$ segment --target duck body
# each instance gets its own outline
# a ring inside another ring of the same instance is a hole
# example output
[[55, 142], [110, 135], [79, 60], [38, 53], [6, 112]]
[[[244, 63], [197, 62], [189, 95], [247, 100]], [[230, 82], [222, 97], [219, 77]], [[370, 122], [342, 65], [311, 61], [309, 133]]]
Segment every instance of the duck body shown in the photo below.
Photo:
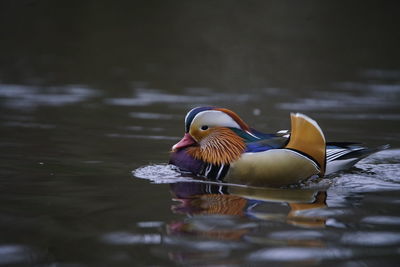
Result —
[[189, 111], [185, 118], [185, 134], [181, 141], [174, 145], [170, 157], [170, 164], [177, 166], [182, 171], [214, 180], [260, 186], [281, 186], [293, 184], [313, 176], [323, 176], [352, 166], [363, 157], [378, 150], [371, 150], [354, 143], [326, 143], [324, 135], [321, 129], [315, 121], [303, 114], [291, 114], [291, 132], [284, 131], [273, 134], [266, 134], [249, 127], [237, 114], [228, 109], [211, 107], [198, 107]]

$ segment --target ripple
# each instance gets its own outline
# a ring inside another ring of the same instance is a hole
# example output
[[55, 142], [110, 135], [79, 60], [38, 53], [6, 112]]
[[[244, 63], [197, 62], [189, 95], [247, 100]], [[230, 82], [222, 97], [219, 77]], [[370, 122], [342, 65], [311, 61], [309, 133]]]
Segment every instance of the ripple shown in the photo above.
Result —
[[177, 116], [169, 114], [154, 113], [144, 112], [133, 112], [129, 113], [129, 116], [133, 118], [141, 119], [162, 120], [169, 120], [179, 118], [181, 118], [181, 116]]
[[136, 170], [132, 171], [132, 175], [138, 178], [149, 180], [157, 184], [172, 183], [193, 181], [194, 180], [188, 177], [183, 177], [181, 172], [177, 171], [176, 167], [166, 164], [158, 164], [154, 165], [149, 165], [138, 168]]
[[368, 69], [360, 72], [361, 76], [368, 78], [379, 79], [396, 80], [400, 80], [400, 70], [394, 70], [376, 69]]
[[361, 92], [368, 91], [369, 91], [380, 94], [385, 93], [396, 93], [400, 92], [400, 85], [398, 84], [381, 84], [375, 83], [369, 84], [353, 82], [343, 82], [339, 83], [335, 83], [334, 86], [335, 87], [339, 89], [350, 90], [363, 91]]
[[[137, 126], [128, 126], [123, 129], [125, 129], [131, 131], [145, 131], [143, 130], [154, 132], [160, 132], [164, 131], [165, 133], [165, 128], [159, 127], [147, 127], [139, 126], [135, 125]], [[179, 138], [177, 137], [176, 139], [178, 140]]]
[[387, 99], [383, 97], [378, 98], [375, 96], [351, 96], [350, 94], [342, 93], [334, 93], [324, 96], [319, 95], [314, 98], [305, 98], [297, 100], [293, 102], [282, 103], [278, 104], [278, 108], [286, 110], [300, 110], [304, 111], [313, 110], [334, 110], [338, 109], [345, 110], [355, 110], [361, 108], [368, 108], [393, 107], [397, 107], [397, 102], [393, 99]]
[[5, 245], [0, 245], [0, 264], [10, 264], [27, 263], [31, 260], [33, 255], [31, 249], [25, 246], [13, 244], [9, 244]]
[[80, 102], [97, 95], [97, 91], [94, 90], [81, 85], [71, 85], [52, 87], [40, 87], [23, 85], [5, 84], [0, 84], [0, 97], [6, 98], [4, 102], [6, 107], [14, 109], [22, 108], [31, 109], [41, 106], [60, 106]]
[[346, 233], [341, 237], [341, 242], [348, 245], [371, 246], [381, 246], [400, 245], [400, 233], [394, 232], [367, 232], [361, 231], [359, 232]]
[[241, 242], [230, 241], [216, 240], [204, 240], [196, 238], [192, 239], [190, 238], [186, 238], [175, 236], [171, 236], [163, 240], [166, 244], [175, 246], [183, 248], [186, 250], [201, 251], [208, 251], [213, 252], [218, 251], [222, 251], [226, 252], [232, 250], [238, 250], [247, 248], [249, 246], [245, 243]]
[[400, 163], [400, 149], [387, 149], [374, 154], [368, 157], [359, 163], [361, 163], [361, 164], [365, 163], [370, 164], [383, 164], [387, 163], [391, 164], [396, 163], [396, 164]]
[[367, 164], [361, 164], [356, 166], [367, 170], [372, 173], [367, 174], [365, 173], [345, 173], [336, 178], [332, 180], [333, 182], [331, 189], [333, 188], [341, 190], [349, 190], [353, 192], [370, 192], [382, 190], [400, 190], [400, 182], [397, 173], [399, 173], [400, 165], [396, 164], [383, 164], [379, 165], [371, 166]]
[[264, 261], [268, 260], [273, 261], [298, 261], [332, 259], [341, 259], [341, 260], [350, 258], [354, 255], [350, 249], [338, 248], [315, 248], [293, 247], [284, 247], [282, 248], [270, 248], [259, 250], [250, 254], [248, 257], [249, 260], [254, 261]]
[[145, 139], [164, 140], [172, 140], [176, 141], [180, 139], [177, 137], [168, 136], [158, 135], [148, 135], [130, 134], [125, 134], [113, 133], [109, 133], [111, 134], [106, 134], [107, 137], [116, 138], [126, 138], [141, 139]]
[[373, 224], [388, 225], [396, 225], [400, 226], [400, 217], [396, 216], [369, 216], [364, 218], [360, 221], [363, 223]]
[[137, 225], [138, 227], [143, 228], [156, 228], [160, 227], [165, 223], [158, 221], [145, 221], [143, 222], [138, 222]]
[[244, 221], [239, 221], [235, 216], [229, 215], [223, 215], [219, 214], [217, 215], [198, 215], [194, 216], [187, 220], [191, 225], [195, 229], [203, 231], [218, 230], [235, 230], [255, 228], [258, 226], [256, 223]]
[[297, 99], [291, 102], [278, 103], [278, 108], [286, 110], [325, 110], [329, 111], [336, 110], [346, 110], [359, 111], [360, 108], [370, 110], [373, 108], [377, 109], [384, 108], [397, 108], [400, 96], [400, 84], [388, 84], [380, 83], [374, 84], [368, 83], [346, 82], [339, 82], [332, 85], [337, 90], [333, 91], [324, 91], [316, 90], [308, 97]]
[[334, 113], [330, 112], [328, 113], [321, 113], [314, 116], [317, 118], [333, 119], [342, 120], [391, 120], [395, 121], [400, 120], [400, 114], [390, 113], [392, 114], [371, 113], [355, 113], [357, 114], [350, 113], [352, 114], [346, 113]]
[[160, 234], [134, 234], [126, 232], [111, 232], [113, 233], [108, 233], [102, 236], [101, 239], [104, 242], [108, 244], [115, 245], [121, 245], [142, 244], [160, 244], [162, 240], [162, 238]]
[[171, 94], [165, 93], [160, 90], [150, 89], [144, 89], [140, 88], [135, 90], [135, 97], [125, 98], [110, 98], [105, 100], [106, 104], [121, 106], [145, 106], [157, 103], [173, 103], [171, 104], [182, 103], [186, 104], [189, 103], [211, 103], [220, 102], [222, 98], [227, 101], [243, 102], [248, 101], [251, 97], [247, 94], [230, 94], [228, 97], [226, 94], [218, 93], [213, 93], [209, 92], [207, 95], [187, 95]]
[[321, 208], [323, 209], [318, 209], [302, 210], [297, 212], [296, 214], [299, 215], [310, 217], [328, 217], [347, 216], [351, 216], [353, 213], [353, 211], [349, 209], [331, 208], [327, 209], [325, 208]]
[[132, 171], [132, 175], [137, 178], [149, 180], [153, 183], [158, 184], [171, 184], [183, 182], [206, 184], [209, 186], [217, 185], [219, 189], [223, 186], [230, 186], [240, 188], [249, 188], [247, 185], [230, 183], [220, 182], [207, 180], [189, 173], [178, 170], [176, 166], [168, 164], [153, 164], [140, 167]]
[[303, 240], [310, 240], [321, 238], [325, 236], [324, 232], [318, 231], [298, 230], [292, 230], [290, 231], [282, 231], [274, 232], [269, 235], [270, 238], [278, 239]]
[[398, 174], [400, 171], [400, 149], [391, 149], [374, 154], [356, 164], [356, 167], [360, 169], [355, 171], [339, 173], [336, 177], [332, 178], [328, 177], [322, 180], [329, 180], [331, 184], [330, 190], [336, 190], [356, 192], [366, 192], [396, 190], [400, 189], [400, 178]]
[[52, 129], [57, 127], [55, 125], [38, 123], [28, 122], [22, 122], [14, 121], [12, 122], [4, 122], [3, 125], [7, 127], [13, 127], [28, 128], [47, 129]]

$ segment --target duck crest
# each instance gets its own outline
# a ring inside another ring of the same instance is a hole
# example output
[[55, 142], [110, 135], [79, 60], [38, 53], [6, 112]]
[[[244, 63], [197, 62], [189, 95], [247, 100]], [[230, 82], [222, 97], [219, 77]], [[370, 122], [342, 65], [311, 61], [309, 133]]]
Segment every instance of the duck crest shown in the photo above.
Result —
[[243, 139], [236, 134], [231, 130], [227, 128], [219, 127], [215, 127], [212, 131], [207, 137], [200, 141], [199, 146], [188, 147], [188, 154], [195, 158], [204, 162], [209, 163], [216, 165], [222, 165], [229, 164], [238, 159], [245, 150], [245, 143]]

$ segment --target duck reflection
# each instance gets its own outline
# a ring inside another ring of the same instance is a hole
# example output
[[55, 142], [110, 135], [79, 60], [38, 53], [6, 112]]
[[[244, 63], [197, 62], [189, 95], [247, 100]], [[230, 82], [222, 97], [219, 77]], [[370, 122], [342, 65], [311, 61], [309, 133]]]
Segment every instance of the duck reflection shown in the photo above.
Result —
[[168, 248], [168, 258], [176, 262], [194, 265], [207, 259], [216, 260], [222, 265], [241, 266], [243, 262], [240, 255], [245, 255], [247, 249], [255, 245], [264, 247], [287, 246], [320, 248], [325, 246], [325, 242], [315, 229], [325, 227], [326, 218], [315, 214], [309, 211], [326, 207], [326, 192], [320, 192], [315, 190], [293, 189], [261, 188], [189, 182], [170, 184], [174, 202], [171, 208], [173, 213], [186, 215], [184, 219], [167, 224], [166, 240], [175, 246]]
[[[325, 227], [326, 218], [319, 216], [309, 216], [306, 212], [313, 209], [325, 208], [327, 195], [324, 191], [307, 190], [303, 189], [285, 189], [230, 186], [188, 182], [190, 183], [176, 183], [170, 185], [173, 196], [173, 200], [178, 202], [171, 207], [173, 213], [184, 214], [193, 219], [182, 222], [176, 222], [169, 225], [169, 231], [184, 233], [188, 233], [205, 236], [210, 236], [228, 239], [238, 239], [251, 230], [252, 227], [237, 227], [233, 229], [230, 227], [204, 227], [205, 221], [214, 221], [210, 219], [216, 217], [237, 220], [248, 218], [254, 218], [262, 221], [282, 223], [308, 228], [320, 228]], [[199, 218], [208, 217], [204, 220]]]

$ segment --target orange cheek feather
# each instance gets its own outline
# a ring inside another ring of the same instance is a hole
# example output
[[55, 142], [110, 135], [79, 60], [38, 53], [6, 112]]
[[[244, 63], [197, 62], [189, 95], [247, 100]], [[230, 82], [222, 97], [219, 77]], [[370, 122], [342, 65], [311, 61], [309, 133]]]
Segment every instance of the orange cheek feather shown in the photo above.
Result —
[[245, 144], [242, 138], [236, 135], [232, 130], [225, 128], [221, 127], [217, 127], [207, 131], [200, 132], [195, 130], [191, 132], [195, 138], [199, 140], [198, 143], [201, 145], [188, 148], [188, 153], [195, 158], [201, 160], [205, 162], [214, 164], [219, 165], [224, 164], [228, 164], [238, 159], [245, 150]]

